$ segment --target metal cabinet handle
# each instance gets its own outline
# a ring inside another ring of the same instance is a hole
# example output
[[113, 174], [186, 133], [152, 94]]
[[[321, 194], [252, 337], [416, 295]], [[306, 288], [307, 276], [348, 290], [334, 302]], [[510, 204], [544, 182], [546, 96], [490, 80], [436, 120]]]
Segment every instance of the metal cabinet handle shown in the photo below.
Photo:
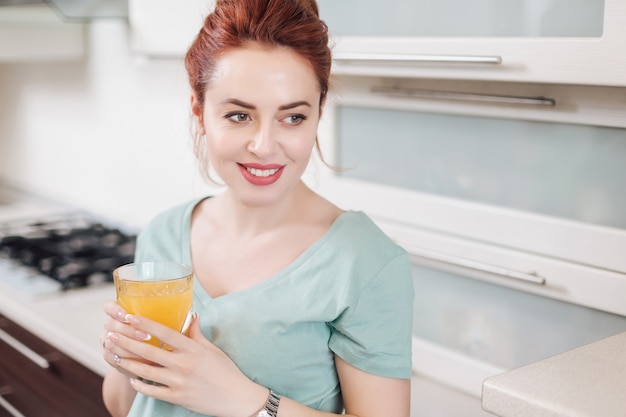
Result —
[[407, 251], [411, 257], [421, 258], [433, 261], [440, 262], [454, 266], [467, 268], [500, 276], [538, 285], [545, 285], [547, 280], [535, 273], [527, 273], [509, 269], [456, 256], [446, 254], [439, 252], [409, 246], [401, 244]]
[[48, 360], [38, 354], [8, 333], [1, 329], [0, 330], [0, 340], [6, 343], [12, 347], [20, 353], [29, 359], [40, 367], [46, 369], [50, 368], [50, 364]]
[[341, 53], [339, 52], [334, 55], [334, 59], [338, 61], [378, 61], [418, 63], [433, 63], [456, 64], [489, 64], [498, 65], [502, 63], [502, 58], [499, 56], [484, 56], [462, 55], [433, 55], [411, 54], [396, 54], [374, 53]]
[[543, 97], [530, 97], [516, 96], [494, 95], [453, 92], [430, 90], [415, 89], [399, 87], [375, 87], [370, 88], [372, 93], [386, 96], [407, 98], [426, 99], [445, 100], [464, 101], [483, 102], [497, 104], [528, 105], [553, 107], [557, 104], [555, 99]]
[[12, 391], [10, 387], [0, 387], [0, 407], [10, 414], [11, 416], [16, 417], [26, 417], [21, 412], [12, 405], [9, 401], [4, 398], [4, 395]]

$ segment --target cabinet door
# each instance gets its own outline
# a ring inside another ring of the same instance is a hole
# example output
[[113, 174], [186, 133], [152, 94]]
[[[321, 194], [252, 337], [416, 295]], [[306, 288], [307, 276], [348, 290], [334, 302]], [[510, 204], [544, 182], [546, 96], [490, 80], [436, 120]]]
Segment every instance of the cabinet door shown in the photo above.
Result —
[[52, 8], [45, 4], [38, 5], [34, 4], [22, 6], [0, 5], [0, 63], [30, 61], [37, 62], [55, 60], [72, 60], [77, 61], [84, 58], [84, 26], [80, 23], [72, 23], [64, 22], [61, 18]]
[[105, 417], [109, 416], [104, 406], [101, 395], [102, 378], [2, 316], [0, 316], [0, 329], [25, 346], [48, 363], [48, 368], [43, 367], [18, 351], [9, 343], [0, 340], [0, 355], [3, 359], [0, 368], [0, 380], [4, 385], [6, 393], [3, 397], [11, 406], [26, 416], [43, 416], [60, 417], [86, 415], [97, 417]]
[[626, 330], [626, 317], [511, 289], [466, 277], [466, 271], [443, 269], [414, 260], [413, 269], [415, 296], [413, 326], [413, 368], [415, 373], [480, 398], [482, 385], [485, 378], [604, 338]]
[[137, 53], [150, 56], [165, 57], [183, 57], [202, 25], [203, 19], [214, 8], [214, 1], [198, 0], [175, 1], [171, 0], [128, 0], [131, 46], [132, 50]]
[[[475, 246], [440, 244], [419, 234], [401, 236], [400, 244], [443, 253], [454, 258], [471, 259], [525, 275], [545, 277], [545, 295], [626, 315], [618, 294], [626, 294], [626, 203], [623, 180], [626, 176], [626, 120], [609, 116], [611, 109], [623, 111], [624, 88], [610, 106], [610, 89], [562, 89], [540, 85], [488, 85], [516, 95], [538, 88], [557, 103], [548, 109], [501, 104], [464, 104], [375, 96], [370, 92], [381, 80], [359, 80], [353, 84], [340, 84], [341, 94], [326, 110], [324, 124], [320, 134], [324, 156], [341, 169], [331, 174], [322, 169], [318, 186], [321, 192], [344, 207], [364, 210], [375, 217], [398, 225], [399, 230], [413, 228], [484, 245], [486, 250], [478, 252]], [[431, 82], [427, 86], [485, 93], [489, 89], [481, 83], [441, 84]], [[503, 254], [504, 248], [512, 253], [539, 255], [523, 260]], [[608, 106], [598, 114], [593, 110], [596, 95]], [[582, 98], [569, 102], [565, 97], [579, 94]], [[574, 272], [572, 264], [582, 267]]]
[[363, 37], [597, 37], [603, 34], [604, 6], [605, 0], [482, 0], [477, 1], [457, 0], [387, 0], [384, 4], [375, 0], [318, 0], [322, 17], [330, 27], [332, 33], [338, 36]]
[[485, 79], [603, 85], [626, 85], [626, 59], [622, 52], [626, 47], [626, 4], [620, 0], [539, 0], [535, 1], [497, 0], [466, 1], [458, 0], [418, 0], [414, 1], [392, 0], [387, 2], [352, 0], [319, 0], [320, 10], [335, 43], [335, 72], [348, 74], [468, 79]]

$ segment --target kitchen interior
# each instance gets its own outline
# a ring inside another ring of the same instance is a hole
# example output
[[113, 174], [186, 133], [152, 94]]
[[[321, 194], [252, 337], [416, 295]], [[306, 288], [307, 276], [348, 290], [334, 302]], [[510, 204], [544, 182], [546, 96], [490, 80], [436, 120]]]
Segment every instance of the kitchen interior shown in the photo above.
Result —
[[[343, 169], [331, 171], [315, 158], [305, 176], [309, 185], [344, 207], [364, 210], [411, 255], [416, 290], [413, 341], [412, 417], [624, 416], [626, 379], [626, 51], [626, 4], [620, 0], [434, 1], [318, 0], [322, 17], [329, 25], [334, 55], [333, 87], [318, 134], [324, 160]], [[135, 236], [156, 213], [197, 196], [220, 191], [202, 180], [192, 154], [188, 87], [181, 57], [212, 4], [206, 0], [100, 0], [70, 1], [0, 0], [0, 354], [0, 416], [105, 415], [98, 398], [98, 382], [109, 366], [101, 359], [102, 303], [116, 296], [108, 270], [131, 259]], [[51, 236], [65, 236], [58, 249], [64, 259], [61, 267], [47, 251], [43, 260], [25, 242]], [[64, 409], [58, 399], [71, 392], [75, 409]]]

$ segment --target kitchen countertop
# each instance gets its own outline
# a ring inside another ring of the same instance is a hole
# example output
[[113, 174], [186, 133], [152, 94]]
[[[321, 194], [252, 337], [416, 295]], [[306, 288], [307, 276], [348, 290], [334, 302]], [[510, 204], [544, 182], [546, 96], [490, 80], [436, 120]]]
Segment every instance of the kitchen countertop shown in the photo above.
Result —
[[[16, 290], [3, 280], [0, 280], [0, 313], [101, 376], [105, 374], [109, 367], [102, 357], [102, 350], [99, 339], [104, 330], [103, 326], [105, 317], [102, 307], [105, 301], [115, 299], [114, 285], [110, 283], [40, 296], [30, 296]], [[11, 189], [0, 189], [0, 221], [8, 221], [21, 218], [33, 218], [72, 211], [72, 208], [36, 196], [24, 194]]]
[[500, 417], [625, 417], [626, 410], [626, 331], [604, 339], [486, 379], [483, 385], [482, 405], [485, 410]]
[[40, 338], [103, 377], [109, 367], [102, 357], [102, 350], [99, 339], [104, 330], [103, 325], [105, 317], [102, 307], [105, 301], [115, 299], [115, 292], [113, 284], [103, 284], [102, 286], [80, 289], [75, 289], [34, 299], [28, 298], [17, 293], [8, 288], [0, 287], [0, 313], [4, 315]]
[[[31, 296], [17, 290], [4, 280], [0, 280], [0, 313], [101, 376], [107, 372], [109, 366], [102, 357], [102, 350], [99, 339], [104, 330], [103, 326], [105, 317], [102, 307], [106, 301], [115, 299], [115, 291], [113, 283], [109, 283], [39, 296]], [[59, 203], [3, 187], [0, 191], [0, 221], [10, 221], [15, 219], [44, 217], [59, 213], [76, 212], [76, 209]]]

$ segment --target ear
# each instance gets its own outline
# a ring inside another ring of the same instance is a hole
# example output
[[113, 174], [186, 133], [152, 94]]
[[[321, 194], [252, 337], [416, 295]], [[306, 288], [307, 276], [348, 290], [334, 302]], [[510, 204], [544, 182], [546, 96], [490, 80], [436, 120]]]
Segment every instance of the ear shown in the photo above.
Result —
[[203, 108], [194, 91], [190, 96], [191, 110], [192, 114], [195, 122], [197, 126], [197, 130], [200, 135], [205, 135], [205, 129], [203, 121]]

